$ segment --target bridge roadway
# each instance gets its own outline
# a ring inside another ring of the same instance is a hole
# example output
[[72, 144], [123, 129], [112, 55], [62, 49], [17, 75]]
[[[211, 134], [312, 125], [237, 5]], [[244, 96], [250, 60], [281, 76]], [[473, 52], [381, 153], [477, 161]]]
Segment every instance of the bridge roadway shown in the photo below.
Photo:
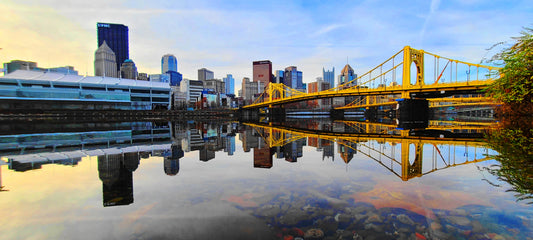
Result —
[[478, 93], [485, 89], [489, 84], [493, 82], [493, 79], [472, 81], [462, 84], [453, 84], [445, 83], [430, 85], [425, 85], [417, 88], [411, 87], [405, 88], [401, 86], [395, 86], [381, 87], [373, 89], [369, 88], [358, 88], [339, 90], [329, 90], [313, 93], [303, 93], [299, 95], [276, 99], [266, 102], [252, 104], [243, 106], [244, 109], [248, 109], [268, 107], [290, 103], [317, 99], [338, 97], [357, 96], [398, 95], [408, 93], [410, 97], [424, 98], [433, 97], [438, 98], [455, 94], [463, 94]]

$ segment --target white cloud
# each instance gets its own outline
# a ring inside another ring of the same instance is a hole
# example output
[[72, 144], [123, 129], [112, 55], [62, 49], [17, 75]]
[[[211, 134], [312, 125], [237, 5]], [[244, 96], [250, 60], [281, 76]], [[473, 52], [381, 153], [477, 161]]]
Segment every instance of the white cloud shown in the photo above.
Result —
[[[234, 74], [237, 86], [243, 77], [251, 77], [253, 60], [271, 59], [274, 71], [294, 64], [304, 72], [304, 81], [309, 82], [322, 75], [322, 68], [336, 67], [338, 75], [348, 56], [350, 65], [360, 74], [382, 62], [406, 45], [432, 52], [449, 54], [468, 61], [478, 60], [483, 57], [485, 49], [494, 43], [507, 40], [519, 33], [521, 25], [527, 24], [531, 13], [524, 7], [494, 9], [490, 8], [476, 9], [481, 4], [457, 5], [453, 2], [434, 0], [429, 4], [409, 4], [374, 1], [349, 2], [334, 8], [319, 8], [305, 7], [293, 2], [267, 3], [265, 7], [243, 2], [238, 6], [227, 6], [219, 2], [203, 1], [188, 2], [158, 1], [149, 4], [139, 1], [99, 1], [21, 0], [0, 3], [4, 9], [1, 30], [9, 29], [13, 37], [0, 39], [2, 58], [23, 58], [59, 65], [73, 64], [84, 73], [86, 68], [92, 74], [93, 53], [96, 48], [96, 22], [112, 22], [128, 25], [130, 32], [130, 56], [142, 72], [155, 73], [160, 72], [160, 57], [169, 52], [178, 58], [179, 71], [192, 80], [197, 77], [197, 69], [205, 67], [214, 71], [217, 78], [222, 78], [228, 73]], [[61, 56], [46, 60], [45, 52], [62, 52]], [[29, 41], [27, 36], [41, 41]]]

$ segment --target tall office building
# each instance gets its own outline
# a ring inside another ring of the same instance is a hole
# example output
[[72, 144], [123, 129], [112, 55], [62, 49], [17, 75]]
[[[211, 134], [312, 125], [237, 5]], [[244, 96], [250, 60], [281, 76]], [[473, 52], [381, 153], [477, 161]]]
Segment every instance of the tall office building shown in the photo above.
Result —
[[228, 94], [235, 94], [234, 89], [234, 83], [235, 81], [231, 74], [227, 74], [227, 75], [223, 80], [225, 84], [225, 93]]
[[304, 89], [302, 78], [303, 78], [303, 74], [302, 72], [297, 70], [297, 67], [293, 66], [292, 66], [285, 68], [284, 77], [284, 84], [289, 87], [299, 90]]
[[272, 80], [273, 79], [272, 74], [272, 62], [268, 60], [263, 60], [261, 61], [254, 61], [253, 64], [253, 77], [252, 81], [255, 82], [262, 82], [264, 86], [268, 86], [268, 85]]
[[214, 79], [214, 75], [213, 71], [211, 71], [205, 68], [200, 68], [202, 69], [198, 69], [198, 80], [204, 82], [205, 80]]
[[94, 74], [95, 76], [118, 77], [116, 58], [115, 54], [112, 50], [107, 44], [105, 40], [95, 52], [94, 69]]
[[[329, 89], [331, 88], [328, 82], [323, 81], [322, 77], [318, 77], [316, 82], [312, 82], [308, 84], [308, 93], [313, 93], [318, 92]], [[308, 100], [308, 106], [314, 108], [328, 108], [331, 104], [331, 99], [325, 98], [325, 99]]]
[[120, 67], [123, 62], [127, 59], [129, 59], [129, 48], [128, 27], [124, 25], [120, 24], [101, 23], [97, 23], [97, 29], [98, 47], [100, 47], [105, 40], [111, 50], [115, 53], [117, 66], [116, 71], [120, 71]]
[[353, 86], [357, 85], [357, 73], [356, 75], [352, 67], [348, 64], [346, 64], [344, 68], [342, 70], [338, 80], [338, 85], [341, 85], [351, 81], [354, 81], [348, 85]]
[[284, 83], [284, 71], [282, 70], [276, 70], [275, 73], [275, 78], [274, 82], [277, 83]]
[[137, 69], [134, 62], [130, 59], [126, 59], [120, 68], [120, 73], [122, 78], [131, 79], [135, 79], [136, 81], [138, 74]]
[[250, 104], [254, 101], [257, 94], [261, 92], [262, 92], [265, 87], [262, 82], [251, 82], [249, 78], [245, 77], [244, 77], [242, 81], [242, 85], [241, 89], [242, 91], [242, 95], [245, 104]]
[[332, 67], [334, 68], [330, 71], [328, 70], [327, 72], [323, 67], [323, 79], [324, 81], [329, 83], [331, 88], [334, 88], [335, 86], [335, 67]]
[[168, 72], [169, 71], [178, 72], [177, 63], [177, 59], [174, 55], [170, 54], [167, 54], [163, 56], [161, 60], [161, 73], [164, 74]]
[[[339, 86], [343, 84], [350, 83], [345, 86], [342, 88], [346, 88], [357, 85], [357, 75], [349, 64], [346, 64], [344, 68], [342, 69], [341, 73], [338, 77], [338, 82], [337, 86]], [[346, 96], [348, 97], [344, 97], [344, 101], [343, 103], [342, 98], [334, 98], [334, 105], [345, 104], [345, 105], [350, 103], [354, 101], [357, 97], [353, 96]]]

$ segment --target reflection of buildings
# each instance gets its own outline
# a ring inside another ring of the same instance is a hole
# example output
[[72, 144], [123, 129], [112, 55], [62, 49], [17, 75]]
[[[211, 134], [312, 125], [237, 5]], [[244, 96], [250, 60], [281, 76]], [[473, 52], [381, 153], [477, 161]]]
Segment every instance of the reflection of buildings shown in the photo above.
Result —
[[264, 143], [263, 139], [259, 139], [259, 146], [258, 147], [253, 149], [254, 168], [271, 168], [273, 165], [273, 160], [270, 147]]
[[241, 141], [243, 145], [243, 148], [245, 152], [249, 152], [251, 148], [257, 148], [258, 146], [258, 136], [254, 136], [254, 130], [252, 129], [245, 129], [239, 136]]
[[179, 145], [173, 144], [171, 147], [169, 156], [165, 156], [164, 159], [164, 171], [167, 175], [172, 176], [177, 175], [179, 171], [179, 159], [183, 157], [184, 153], [181, 146]]
[[225, 149], [224, 151], [228, 153], [228, 155], [232, 156], [234, 154], [236, 145], [235, 144], [235, 136], [227, 136], [226, 139], [226, 144]]
[[324, 146], [323, 149], [323, 155], [322, 159], [324, 160], [326, 158], [331, 158], [332, 161], [334, 161], [334, 145], [333, 143], [328, 141], [329, 143], [329, 144]]
[[297, 159], [302, 157], [303, 155], [303, 148], [306, 144], [306, 140], [307, 139], [303, 138], [294, 141], [283, 146], [285, 160], [289, 162], [297, 162]]
[[323, 161], [326, 157], [331, 157], [332, 160], [334, 160], [334, 146], [332, 142], [328, 140], [314, 137], [308, 137], [308, 145], [317, 148], [317, 151], [322, 152], [322, 157]]
[[99, 177], [103, 184], [102, 188], [103, 194], [103, 203], [104, 207], [122, 205], [128, 205], [134, 202], [133, 191], [133, 171], [138, 168], [139, 160], [139, 155], [134, 153], [130, 153], [127, 158], [122, 154], [108, 154], [98, 157], [98, 165]]
[[349, 163], [353, 158], [354, 154], [356, 154], [357, 148], [357, 143], [349, 142], [340, 140], [338, 144], [338, 151], [341, 157], [345, 163]]

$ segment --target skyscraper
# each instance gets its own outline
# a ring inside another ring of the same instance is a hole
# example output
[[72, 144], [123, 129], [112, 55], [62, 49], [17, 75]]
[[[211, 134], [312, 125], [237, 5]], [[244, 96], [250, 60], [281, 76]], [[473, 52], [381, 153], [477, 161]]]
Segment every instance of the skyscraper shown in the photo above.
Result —
[[214, 79], [214, 75], [213, 71], [211, 71], [205, 68], [200, 68], [202, 69], [198, 69], [198, 80], [204, 82], [205, 80]]
[[135, 79], [136, 81], [138, 74], [137, 69], [134, 63], [131, 59], [126, 59], [120, 68], [120, 73], [122, 78], [133, 79]]
[[118, 75], [117, 69], [116, 58], [115, 54], [109, 47], [105, 41], [104, 41], [95, 52], [94, 69], [94, 75], [96, 76], [117, 77]]
[[332, 67], [334, 68], [330, 71], [325, 71], [323, 67], [323, 79], [324, 81], [329, 83], [331, 88], [334, 88], [335, 86], [335, 67]]
[[[341, 73], [342, 74], [338, 76], [338, 83], [337, 87], [343, 84], [350, 83], [345, 86], [342, 88], [346, 88], [352, 86], [356, 86], [357, 84], [357, 75], [349, 64], [346, 64], [344, 68], [342, 69]], [[356, 97], [352, 96], [348, 96], [344, 98], [344, 104], [348, 104], [356, 99]], [[337, 101], [337, 104], [340, 103], [342, 104], [342, 102], [338, 101], [341, 98], [335, 98], [333, 102]]]
[[344, 68], [342, 70], [338, 80], [338, 85], [341, 85], [351, 81], [354, 81], [348, 85], [350, 86], [354, 86], [357, 85], [357, 73], [356, 75], [352, 67], [348, 64], [346, 64]]
[[254, 61], [253, 64], [253, 77], [252, 81], [255, 82], [262, 82], [265, 87], [272, 81], [272, 62], [268, 60], [263, 60], [261, 61]]
[[167, 54], [163, 56], [161, 60], [161, 73], [164, 74], [170, 71], [178, 72], [177, 63], [177, 58], [173, 55], [171, 54]]
[[227, 74], [227, 75], [223, 80], [225, 84], [225, 93], [228, 94], [233, 94], [234, 96], [234, 81], [235, 81], [231, 74]]
[[297, 70], [297, 67], [293, 66], [292, 66], [285, 68], [284, 79], [284, 84], [289, 87], [299, 90], [304, 89], [302, 80], [303, 78], [303, 74], [302, 72]]
[[274, 72], [276, 72], [275, 76], [274, 80], [275, 78], [275, 83], [284, 83], [284, 71], [282, 70], [277, 70]]
[[97, 29], [98, 47], [100, 47], [105, 40], [111, 50], [115, 53], [117, 66], [116, 71], [118, 72], [122, 63], [127, 59], [129, 59], [129, 48], [128, 27], [124, 25], [120, 24], [101, 23], [97, 23]]

